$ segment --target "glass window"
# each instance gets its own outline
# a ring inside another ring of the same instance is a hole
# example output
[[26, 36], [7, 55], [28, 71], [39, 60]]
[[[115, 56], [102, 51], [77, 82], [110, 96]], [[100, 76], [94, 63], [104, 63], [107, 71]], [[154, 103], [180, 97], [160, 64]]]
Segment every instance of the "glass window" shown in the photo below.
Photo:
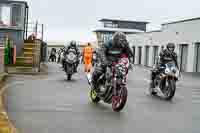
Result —
[[18, 4], [12, 6], [12, 26], [16, 26], [21, 27], [23, 26], [23, 21], [22, 17], [23, 19], [22, 14], [22, 6], [20, 5], [16, 5]]
[[11, 15], [10, 17], [11, 11], [11, 7], [10, 6], [6, 6], [0, 5], [1, 10], [0, 8], [1, 12], [0, 23], [1, 26], [9, 26], [11, 22]]
[[104, 27], [114, 28], [118, 28], [118, 24], [115, 24], [111, 22], [105, 22], [104, 25]]

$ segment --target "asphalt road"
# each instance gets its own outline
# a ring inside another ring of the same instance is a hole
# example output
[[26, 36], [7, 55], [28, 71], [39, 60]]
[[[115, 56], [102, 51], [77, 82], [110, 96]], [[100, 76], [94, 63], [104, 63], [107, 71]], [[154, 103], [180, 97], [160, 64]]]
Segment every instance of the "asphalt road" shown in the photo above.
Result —
[[102, 103], [95, 105], [91, 103], [88, 97], [88, 86], [83, 69], [80, 69], [78, 74], [74, 75], [72, 81], [67, 81], [65, 73], [61, 70], [60, 65], [51, 63], [49, 65], [49, 74], [47, 75], [30, 76], [26, 75], [13, 75], [8, 79], [7, 100], [6, 99], [7, 104], [8, 114], [15, 126], [19, 129], [20, 133], [131, 133], [191, 133], [189, 132], [199, 133], [200, 129], [199, 125], [200, 121], [200, 112], [200, 107], [198, 103], [200, 104], [200, 79], [187, 76], [182, 76], [180, 80], [177, 84], [177, 89], [175, 97], [171, 102], [163, 100], [157, 97], [148, 96], [147, 89], [149, 80], [149, 70], [143, 67], [136, 66], [133, 71], [129, 73], [128, 88], [128, 99], [127, 104], [123, 111], [119, 113], [112, 112], [111, 105], [109, 105]]

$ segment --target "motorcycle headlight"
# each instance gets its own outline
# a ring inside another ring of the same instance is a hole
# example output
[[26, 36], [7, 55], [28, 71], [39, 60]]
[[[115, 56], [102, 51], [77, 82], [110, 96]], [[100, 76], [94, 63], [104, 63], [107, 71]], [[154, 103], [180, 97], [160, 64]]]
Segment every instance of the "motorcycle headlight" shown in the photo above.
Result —
[[170, 73], [170, 72], [169, 68], [166, 68], [165, 71], [166, 75], [168, 73]]
[[75, 54], [71, 53], [70, 52], [67, 56], [67, 60], [68, 59], [72, 61], [75, 60], [76, 56]]

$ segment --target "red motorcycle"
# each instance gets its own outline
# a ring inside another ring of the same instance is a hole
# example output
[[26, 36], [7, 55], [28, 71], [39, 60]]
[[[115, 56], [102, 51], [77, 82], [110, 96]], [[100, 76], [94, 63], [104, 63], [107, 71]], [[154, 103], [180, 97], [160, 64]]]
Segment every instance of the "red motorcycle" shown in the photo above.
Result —
[[[90, 98], [93, 103], [97, 103], [101, 101], [101, 100], [105, 102], [105, 103], [112, 104], [112, 109], [116, 112], [118, 112], [122, 110], [126, 104], [127, 98], [128, 93], [126, 85], [127, 79], [128, 70], [129, 64], [129, 60], [127, 55], [125, 54], [121, 56], [117, 62], [113, 62], [110, 66], [107, 66], [106, 71], [103, 75], [101, 75], [97, 82], [98, 92], [93, 89], [90, 90]], [[90, 81], [89, 79], [88, 77], [88, 81]]]

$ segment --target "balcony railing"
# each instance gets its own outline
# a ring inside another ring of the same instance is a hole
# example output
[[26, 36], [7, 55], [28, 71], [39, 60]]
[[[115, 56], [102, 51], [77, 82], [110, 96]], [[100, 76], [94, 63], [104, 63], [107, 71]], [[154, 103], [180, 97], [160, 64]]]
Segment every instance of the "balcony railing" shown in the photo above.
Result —
[[43, 36], [44, 28], [43, 24], [40, 24], [37, 22], [33, 23], [28, 23], [28, 26], [27, 33], [25, 33], [26, 35], [25, 40], [27, 40], [29, 36], [33, 34], [34, 33], [36, 37], [36, 39], [39, 39], [43, 41]]

